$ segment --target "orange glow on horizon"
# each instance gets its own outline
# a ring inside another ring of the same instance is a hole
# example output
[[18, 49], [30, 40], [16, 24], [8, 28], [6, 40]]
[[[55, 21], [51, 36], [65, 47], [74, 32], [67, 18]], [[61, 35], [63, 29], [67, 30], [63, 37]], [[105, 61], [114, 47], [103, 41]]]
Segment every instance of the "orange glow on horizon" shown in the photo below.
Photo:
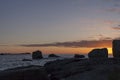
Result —
[[58, 53], [62, 54], [67, 53], [71, 54], [78, 53], [83, 53], [81, 54], [87, 53], [93, 49], [94, 48], [72, 48], [58, 47], [13, 47], [15, 46], [11, 47], [8, 47], [4, 46], [6, 47], [1, 47], [0, 50], [0, 52], [5, 53], [19, 53], [30, 52], [30, 53], [36, 50], [41, 50], [43, 53], [48, 54], [53, 53], [57, 54]]
[[[3, 48], [2, 46], [0, 52], [5, 53], [19, 53], [30, 52], [31, 53], [36, 50], [41, 50], [44, 54], [48, 54], [52, 53], [57, 54], [76, 54], [74, 53], [83, 54], [87, 54], [93, 49], [95, 48], [73, 48], [59, 47], [5, 47]], [[112, 48], [106, 48], [108, 49], [108, 53], [111, 54], [112, 52]]]

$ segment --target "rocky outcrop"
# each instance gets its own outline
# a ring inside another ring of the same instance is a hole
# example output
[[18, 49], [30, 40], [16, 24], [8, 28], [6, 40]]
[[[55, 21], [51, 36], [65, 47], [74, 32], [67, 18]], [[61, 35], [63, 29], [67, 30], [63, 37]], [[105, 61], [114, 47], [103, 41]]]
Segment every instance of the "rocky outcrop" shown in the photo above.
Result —
[[75, 75], [65, 78], [65, 80], [120, 80], [120, 65], [98, 65], [94, 67], [93, 66], [93, 70], [89, 71], [86, 72], [81, 74], [82, 73]]
[[[50, 73], [50, 79], [53, 80], [120, 80], [120, 60], [119, 58], [115, 58], [99, 59], [95, 59], [97, 60], [91, 59], [84, 59], [76, 58], [73, 58], [69, 59], [60, 60], [49, 62], [46, 64], [45, 65], [46, 70], [48, 73], [49, 75]], [[115, 68], [115, 72], [114, 70]]]
[[39, 66], [29, 66], [27, 67], [21, 67], [7, 70], [3, 71], [0, 72], [0, 80], [49, 80], [47, 73], [46, 73], [44, 68]]
[[34, 51], [32, 54], [32, 59], [42, 59], [43, 58], [42, 53], [41, 51], [37, 50], [38, 51]]
[[[60, 60], [49, 62], [46, 64], [45, 63], [46, 72], [47, 70], [48, 74], [52, 74], [50, 76], [51, 80], [62, 80], [63, 78], [67, 78], [67, 77], [75, 75], [81, 73], [91, 70], [91, 66], [90, 68], [89, 64], [86, 64], [86, 60], [82, 59], [77, 59], [79, 58], [75, 59], [77, 58], [71, 58], [73, 59], [68, 59]], [[84, 65], [82, 65], [83, 62]], [[84, 62], [85, 60], [85, 64]]]
[[102, 58], [108, 58], [108, 52], [107, 48], [103, 48], [101, 49], [94, 49], [88, 53], [88, 56], [90, 59], [95, 58], [93, 59], [97, 58], [95, 59]]
[[113, 56], [116, 58], [120, 58], [120, 40], [113, 40], [113, 49], [112, 47], [113, 51]]
[[49, 54], [48, 57], [60, 57], [60, 56], [53, 54]]
[[75, 53], [74, 58], [85, 58], [85, 56], [84, 55], [76, 54]]

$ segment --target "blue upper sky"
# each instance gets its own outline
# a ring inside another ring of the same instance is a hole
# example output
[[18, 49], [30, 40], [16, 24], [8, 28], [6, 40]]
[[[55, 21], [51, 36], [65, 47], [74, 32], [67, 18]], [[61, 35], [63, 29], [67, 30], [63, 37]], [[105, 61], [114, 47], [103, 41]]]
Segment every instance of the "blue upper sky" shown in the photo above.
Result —
[[120, 0], [0, 0], [0, 45], [9, 45], [30, 44], [43, 44], [57, 42], [75, 41], [86, 40], [97, 40], [101, 38], [108, 38], [108, 37], [113, 39], [117, 37], [119, 37], [119, 33], [120, 25], [119, 26], [120, 20]]

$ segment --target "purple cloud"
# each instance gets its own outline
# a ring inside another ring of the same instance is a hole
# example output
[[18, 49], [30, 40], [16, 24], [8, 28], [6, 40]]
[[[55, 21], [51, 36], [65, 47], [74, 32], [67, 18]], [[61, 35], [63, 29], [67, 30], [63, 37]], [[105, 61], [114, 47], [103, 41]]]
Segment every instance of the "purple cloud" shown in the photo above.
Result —
[[92, 48], [97, 47], [111, 47], [112, 41], [110, 38], [106, 38], [105, 40], [84, 40], [80, 41], [66, 42], [60, 42], [45, 44], [33, 44], [21, 45], [19, 46], [30, 47], [48, 47], [52, 46], [59, 47], [77, 47], [75, 48], [80, 47]]
[[112, 27], [112, 29], [119, 30], [120, 30], [120, 25], [116, 26], [118, 27]]

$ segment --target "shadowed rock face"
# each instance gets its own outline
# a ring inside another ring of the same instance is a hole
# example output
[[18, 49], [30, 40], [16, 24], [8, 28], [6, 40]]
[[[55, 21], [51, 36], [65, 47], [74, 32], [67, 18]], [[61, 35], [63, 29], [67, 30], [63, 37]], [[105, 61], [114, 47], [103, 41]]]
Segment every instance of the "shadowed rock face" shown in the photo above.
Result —
[[88, 53], [88, 57], [91, 58], [108, 58], [108, 52], [107, 48], [104, 48], [100, 49], [94, 49]]
[[120, 40], [113, 40], [113, 56], [117, 58], [120, 58]]
[[43, 67], [37, 66], [29, 66], [27, 67], [21, 67], [7, 70], [0, 72], [0, 80], [49, 80], [47, 75]]
[[32, 59], [39, 59], [43, 58], [42, 53], [42, 52], [38, 50], [38, 51], [33, 52], [32, 55]]

